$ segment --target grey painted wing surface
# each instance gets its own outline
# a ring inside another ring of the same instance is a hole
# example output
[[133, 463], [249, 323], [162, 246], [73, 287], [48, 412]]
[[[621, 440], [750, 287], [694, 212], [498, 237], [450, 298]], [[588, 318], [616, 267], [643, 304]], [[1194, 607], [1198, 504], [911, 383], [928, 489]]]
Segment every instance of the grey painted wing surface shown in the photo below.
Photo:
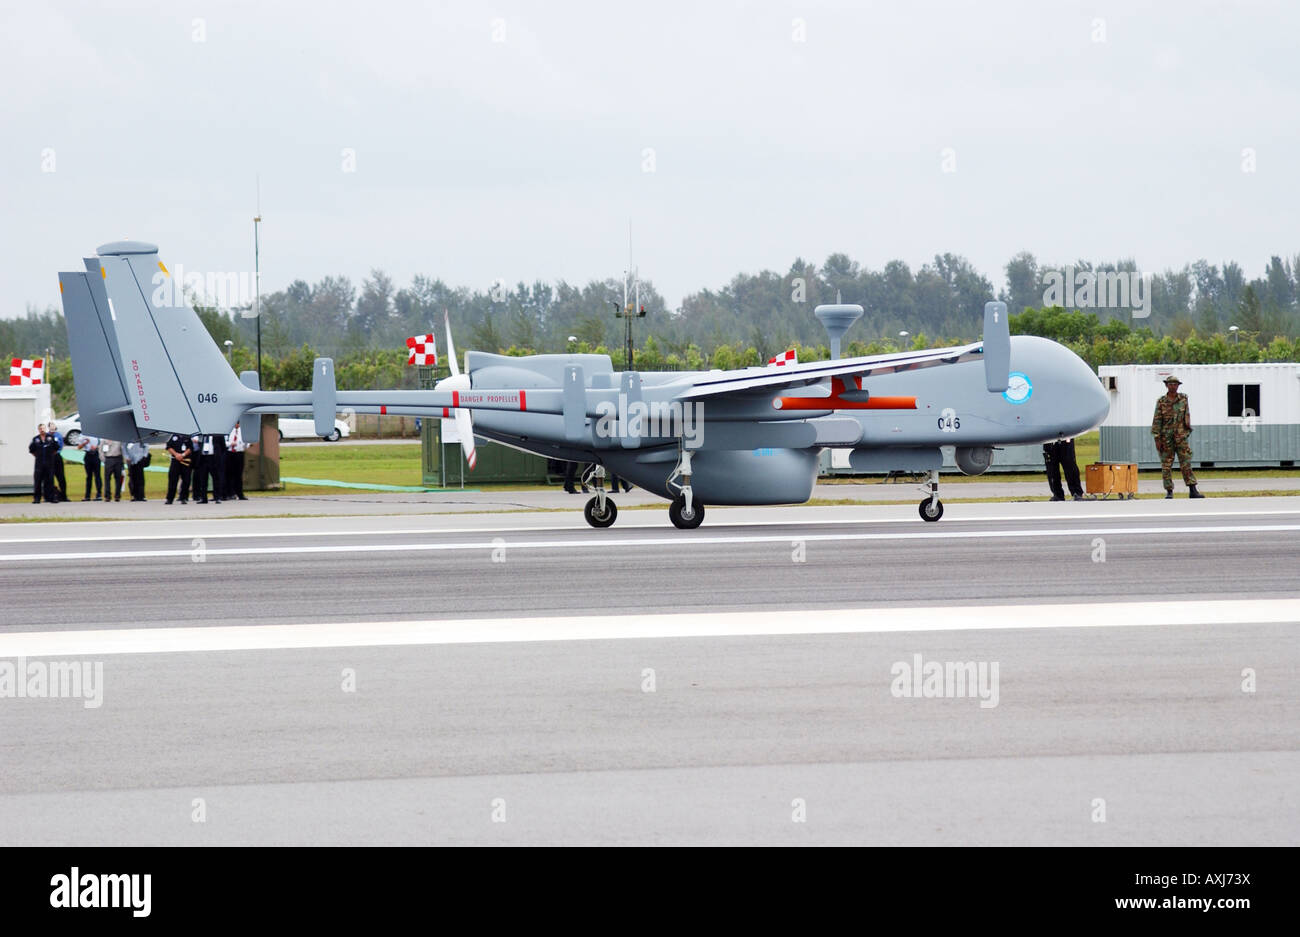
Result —
[[822, 362], [758, 371], [736, 371], [702, 377], [691, 387], [678, 395], [684, 400], [769, 387], [774, 388], [812, 384], [833, 376], [861, 376], [865, 379], [871, 376], [958, 363], [979, 358], [982, 354], [982, 344], [976, 343], [964, 346], [910, 353]]

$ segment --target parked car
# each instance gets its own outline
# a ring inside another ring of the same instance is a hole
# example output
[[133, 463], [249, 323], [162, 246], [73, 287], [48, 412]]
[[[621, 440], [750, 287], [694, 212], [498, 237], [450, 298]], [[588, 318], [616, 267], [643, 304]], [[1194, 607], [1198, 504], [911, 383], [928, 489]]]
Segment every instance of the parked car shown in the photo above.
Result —
[[54, 426], [63, 437], [65, 446], [75, 448], [80, 441], [82, 435], [78, 411], [66, 417], [54, 420]]
[[[305, 439], [316, 438], [314, 419], [310, 418], [286, 418], [282, 417], [279, 421], [279, 439]], [[333, 432], [324, 438], [328, 441], [337, 441], [350, 435], [350, 427], [346, 422], [336, 419]]]

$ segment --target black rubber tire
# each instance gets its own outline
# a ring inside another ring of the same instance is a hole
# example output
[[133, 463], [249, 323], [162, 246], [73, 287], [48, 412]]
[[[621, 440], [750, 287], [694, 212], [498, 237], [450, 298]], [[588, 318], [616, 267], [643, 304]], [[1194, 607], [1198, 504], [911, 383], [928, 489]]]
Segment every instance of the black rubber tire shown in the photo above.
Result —
[[931, 499], [927, 497], [920, 502], [918, 506], [918, 510], [922, 519], [928, 522], [937, 522], [943, 516], [943, 506], [942, 501], [937, 501], [934, 505], [934, 509], [932, 513], [931, 508]]
[[673, 525], [679, 529], [694, 529], [699, 527], [704, 519], [705, 511], [705, 505], [693, 499], [692, 504], [692, 512], [690, 517], [684, 517], [685, 500], [679, 496], [672, 501], [669, 508], [669, 515]]
[[605, 500], [606, 512], [603, 516], [596, 513], [598, 501], [596, 497], [592, 497], [586, 504], [584, 508], [584, 517], [591, 526], [597, 528], [607, 528], [613, 525], [617, 517], [617, 505], [607, 496]]
[[64, 437], [65, 446], [76, 448], [82, 438], [83, 434], [80, 429], [71, 429]]
[[341, 437], [341, 432], [336, 426], [331, 433], [323, 438], [327, 441], [339, 441]]
[[278, 441], [283, 441], [284, 437], [283, 431], [277, 428]]

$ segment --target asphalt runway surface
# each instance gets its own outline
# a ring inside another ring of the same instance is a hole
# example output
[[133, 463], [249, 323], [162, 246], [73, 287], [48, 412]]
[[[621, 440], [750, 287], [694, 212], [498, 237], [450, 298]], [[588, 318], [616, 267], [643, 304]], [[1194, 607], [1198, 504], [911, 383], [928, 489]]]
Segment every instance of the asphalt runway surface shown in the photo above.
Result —
[[0, 527], [0, 669], [5, 661], [101, 663], [95, 697], [75, 698], [0, 698], [0, 843], [875, 843], [1294, 844], [1300, 840], [1300, 641], [1300, 498], [1087, 505], [953, 505], [939, 524], [922, 524], [913, 507], [716, 509], [699, 531], [675, 531], [657, 511], [626, 511], [612, 530], [596, 531], [569, 515], [547, 513], [16, 525]]

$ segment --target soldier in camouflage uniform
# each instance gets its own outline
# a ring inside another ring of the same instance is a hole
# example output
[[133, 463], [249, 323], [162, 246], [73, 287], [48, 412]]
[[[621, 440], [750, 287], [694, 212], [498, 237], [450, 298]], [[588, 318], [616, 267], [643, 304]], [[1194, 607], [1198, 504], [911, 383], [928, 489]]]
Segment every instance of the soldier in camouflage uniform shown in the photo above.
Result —
[[1164, 379], [1168, 392], [1157, 400], [1152, 426], [1156, 448], [1161, 457], [1162, 479], [1167, 498], [1173, 498], [1172, 462], [1176, 453], [1183, 478], [1189, 489], [1189, 498], [1204, 498], [1197, 488], [1197, 482], [1191, 467], [1192, 455], [1188, 439], [1192, 429], [1190, 420], [1187, 396], [1177, 391], [1182, 381], [1171, 375]]

